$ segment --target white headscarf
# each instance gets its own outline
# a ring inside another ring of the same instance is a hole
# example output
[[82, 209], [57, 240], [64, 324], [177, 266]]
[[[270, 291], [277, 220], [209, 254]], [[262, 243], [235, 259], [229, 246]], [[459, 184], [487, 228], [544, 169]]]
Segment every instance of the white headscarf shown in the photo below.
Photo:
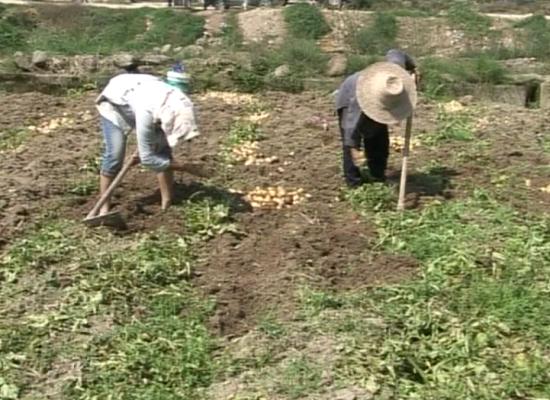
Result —
[[174, 90], [169, 92], [165, 101], [159, 110], [157, 117], [161, 124], [161, 128], [165, 134], [170, 147], [175, 147], [179, 140], [187, 141], [199, 135], [200, 133], [196, 124], [193, 105], [190, 99], [179, 90]]

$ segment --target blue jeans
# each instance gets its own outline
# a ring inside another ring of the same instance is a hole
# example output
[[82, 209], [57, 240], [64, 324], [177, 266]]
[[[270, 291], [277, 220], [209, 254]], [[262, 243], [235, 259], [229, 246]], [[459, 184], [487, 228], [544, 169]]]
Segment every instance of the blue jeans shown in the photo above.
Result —
[[[104, 117], [100, 116], [100, 123], [103, 134], [104, 142], [104, 149], [101, 167], [101, 174], [105, 176], [116, 176], [121, 169], [124, 161], [125, 155], [127, 135], [120, 128]], [[166, 140], [165, 136], [162, 132], [158, 132], [154, 139], [158, 139], [154, 146], [156, 155], [166, 158], [171, 159], [171, 150]], [[140, 150], [140, 157], [143, 161], [148, 159], [149, 154], [143, 154]], [[141, 141], [138, 137], [138, 146]]]

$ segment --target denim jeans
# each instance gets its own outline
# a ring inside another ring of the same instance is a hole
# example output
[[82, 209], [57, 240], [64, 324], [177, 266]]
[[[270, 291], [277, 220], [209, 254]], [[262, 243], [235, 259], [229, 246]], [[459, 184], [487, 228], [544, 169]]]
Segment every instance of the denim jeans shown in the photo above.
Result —
[[[101, 167], [101, 174], [105, 176], [116, 176], [121, 169], [124, 162], [127, 136], [124, 131], [107, 119], [101, 116], [100, 123], [103, 134], [104, 142], [104, 149]], [[152, 155], [148, 154], [144, 154], [143, 147], [139, 145], [144, 141], [149, 141], [149, 145], [155, 150], [155, 156], [159, 156], [163, 158], [171, 159], [171, 150], [163, 133], [159, 131], [154, 137], [155, 143], [150, 143], [152, 138], [137, 138], [140, 158], [143, 164]]]
[[[370, 174], [374, 179], [382, 181], [385, 179], [385, 172], [389, 155], [389, 134], [387, 125], [381, 124], [369, 118], [364, 114], [362, 114], [358, 124], [355, 129], [361, 138]], [[351, 152], [351, 147], [343, 145], [343, 169], [346, 182], [350, 187], [360, 186], [363, 182], [360, 172], [359, 167], [354, 164]], [[341, 121], [345, 111], [341, 108], [338, 112], [342, 141], [344, 138], [344, 132]]]

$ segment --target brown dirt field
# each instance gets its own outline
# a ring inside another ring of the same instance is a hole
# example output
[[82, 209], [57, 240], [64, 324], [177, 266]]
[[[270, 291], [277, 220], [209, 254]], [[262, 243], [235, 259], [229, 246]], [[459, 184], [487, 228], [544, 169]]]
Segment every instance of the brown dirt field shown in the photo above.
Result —
[[[215, 296], [218, 307], [210, 325], [221, 334], [231, 336], [243, 333], [268, 311], [282, 317], [291, 318], [298, 290], [305, 283], [328, 290], [352, 290], [385, 282], [396, 282], [415, 273], [415, 261], [395, 255], [368, 251], [375, 236], [374, 227], [354, 213], [343, 199], [339, 164], [339, 142], [336, 122], [332, 115], [332, 98], [321, 93], [309, 92], [297, 95], [270, 93], [258, 97], [271, 115], [261, 128], [266, 138], [259, 143], [262, 153], [279, 158], [279, 163], [259, 167], [238, 165], [228, 170], [219, 169], [219, 145], [234, 118], [244, 114], [244, 106], [226, 104], [217, 99], [195, 99], [203, 135], [194, 142], [176, 149], [176, 158], [202, 162], [217, 171], [211, 179], [198, 179], [186, 174], [177, 175], [177, 203], [193, 196], [231, 198], [234, 205], [232, 215], [242, 235], [225, 234], [204, 243], [194, 281], [206, 294]], [[95, 196], [75, 196], [67, 191], [84, 174], [78, 169], [91, 158], [99, 156], [101, 140], [93, 102], [96, 92], [73, 98], [34, 93], [2, 95], [0, 125], [5, 130], [34, 125], [65, 114], [76, 121], [70, 126], [63, 126], [48, 133], [33, 133], [16, 149], [0, 152], [0, 238], [4, 245], [12, 241], [46, 214], [78, 220], [82, 219], [95, 201]], [[421, 207], [424, 202], [460, 197], [473, 187], [483, 188], [498, 184], [499, 176], [505, 175], [510, 182], [519, 182], [512, 190], [503, 187], [501, 198], [515, 207], [531, 212], [547, 212], [550, 195], [538, 189], [548, 184], [549, 154], [542, 151], [540, 140], [548, 128], [549, 117], [537, 110], [488, 105], [474, 111], [481, 122], [475, 142], [454, 142], [431, 148], [421, 146], [413, 151], [410, 168], [411, 174], [407, 197], [408, 207]], [[134, 169], [114, 196], [116, 205], [128, 220], [128, 230], [119, 233], [125, 235], [162, 228], [171, 232], [186, 233], [177, 207], [160, 214], [154, 174]], [[283, 210], [252, 210], [248, 202], [228, 189], [248, 190], [264, 185], [303, 188], [312, 197], [302, 204]], [[430, 132], [435, 126], [436, 106], [422, 101], [416, 114], [414, 135]], [[393, 152], [389, 169], [390, 181], [398, 181], [400, 156]], [[303, 122], [315, 116], [329, 120], [329, 130]], [[421, 172], [430, 163], [441, 167], [437, 175]], [[475, 144], [482, 141], [489, 145], [474, 151]], [[524, 184], [524, 179], [530, 179], [531, 187]]]

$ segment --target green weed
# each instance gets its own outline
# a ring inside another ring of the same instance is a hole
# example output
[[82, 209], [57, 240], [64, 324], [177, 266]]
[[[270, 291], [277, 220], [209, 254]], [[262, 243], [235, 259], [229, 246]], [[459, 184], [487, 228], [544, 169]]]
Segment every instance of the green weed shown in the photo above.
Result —
[[258, 124], [249, 121], [235, 120], [231, 126], [228, 134], [221, 147], [221, 156], [226, 164], [230, 164], [234, 161], [234, 157], [232, 151], [234, 148], [245, 143], [258, 141], [262, 139], [263, 134], [259, 128]]
[[226, 19], [226, 24], [222, 30], [221, 34], [223, 39], [224, 47], [232, 49], [237, 49], [241, 47], [243, 40], [243, 36], [239, 26], [238, 17], [236, 13], [230, 13]]
[[212, 362], [211, 355], [213, 343], [204, 325], [204, 320], [209, 308], [197, 308], [188, 302], [187, 294], [172, 290], [156, 294], [151, 304], [151, 315], [141, 320], [131, 322], [93, 340], [87, 357], [89, 361], [85, 367], [83, 383], [70, 390], [81, 399], [107, 398], [118, 399], [153, 399], [164, 400], [190, 398], [196, 388], [208, 385], [211, 381], [215, 366]]
[[[481, 399], [545, 397], [548, 393], [545, 383], [549, 364], [543, 353], [550, 339], [549, 320], [550, 303], [545, 293], [550, 276], [550, 247], [549, 243], [550, 221], [547, 216], [526, 216], [498, 203], [485, 193], [477, 191], [467, 200], [432, 204], [423, 209], [401, 213], [391, 211], [366, 214], [379, 230], [378, 249], [413, 256], [421, 263], [421, 275], [417, 280], [348, 295], [315, 294], [317, 298], [332, 297], [331, 302], [317, 302], [318, 329], [324, 334], [339, 332], [342, 352], [333, 372], [346, 382], [362, 382], [369, 375], [371, 389], [396, 398]], [[305, 311], [310, 309], [310, 295], [301, 300]], [[331, 312], [334, 304], [338, 304], [338, 313]]]
[[321, 385], [321, 367], [304, 357], [300, 357], [295, 359], [290, 360], [283, 370], [280, 383], [279, 381], [279, 391], [287, 396], [291, 399], [297, 399], [316, 391]]
[[76, 180], [72, 181], [69, 185], [68, 190], [69, 193], [79, 196], [88, 196], [98, 191], [99, 187], [98, 181], [99, 181], [98, 175], [88, 175], [83, 178]]
[[[216, 366], [212, 359], [213, 343], [204, 321], [211, 314], [212, 304], [196, 294], [187, 282], [196, 257], [194, 247], [200, 235], [213, 233], [199, 229], [187, 238], [160, 232], [126, 238], [116, 238], [104, 230], [88, 231], [73, 223], [45, 221], [36, 231], [13, 244], [0, 260], [0, 301], [2, 316], [0, 327], [0, 374], [3, 378], [2, 390], [9, 394], [27, 395], [35, 380], [29, 377], [27, 371], [34, 371], [35, 376], [57, 371], [64, 359], [81, 365], [81, 375], [71, 375], [59, 381], [62, 385], [52, 388], [60, 397], [88, 399], [97, 398], [176, 399], [192, 397], [198, 388], [209, 384]], [[216, 221], [217, 214], [204, 220]]]
[[0, 133], [0, 151], [12, 150], [18, 147], [24, 143], [30, 133], [25, 129], [20, 128], [18, 129], [11, 129], [1, 132]]
[[352, 33], [351, 42], [352, 48], [357, 52], [363, 54], [376, 54], [383, 55], [390, 49], [396, 46], [396, 40], [399, 28], [397, 20], [393, 15], [386, 13], [376, 12], [373, 20], [368, 27], [358, 29]]
[[16, 51], [31, 51], [35, 49], [64, 54], [109, 54], [119, 51], [144, 51], [160, 45], [169, 43], [175, 46], [184, 46], [192, 43], [202, 35], [204, 19], [190, 13], [167, 10], [144, 9], [136, 10], [118, 10], [72, 6], [63, 7], [42, 5], [35, 7], [33, 12], [10, 6], [9, 17], [0, 19], [0, 45], [1, 51], [5, 53]]
[[388, 210], [394, 208], [396, 203], [396, 196], [393, 188], [383, 183], [372, 183], [367, 185], [363, 185], [358, 188], [350, 189], [345, 192], [345, 197], [356, 211], [363, 214], [373, 211], [379, 211]]
[[203, 200], [198, 202], [191, 201], [187, 203], [184, 209], [186, 227], [188, 227], [191, 233], [196, 240], [202, 241], [227, 232], [236, 232], [236, 225], [229, 223], [230, 209], [227, 204], [214, 203], [210, 200]]
[[284, 8], [283, 15], [289, 31], [292, 37], [300, 39], [316, 40], [330, 32], [330, 28], [322, 13], [318, 7], [303, 3], [300, 3]]
[[471, 118], [467, 113], [461, 112], [447, 112], [440, 108], [437, 115], [437, 130], [432, 134], [426, 134], [421, 136], [421, 141], [427, 145], [433, 146], [445, 141], [470, 141], [475, 138], [471, 124]]
[[422, 88], [425, 94], [431, 98], [437, 98], [452, 94], [454, 85], [462, 85], [465, 83], [470, 83], [478, 85], [503, 83], [506, 79], [507, 74], [505, 68], [497, 61], [493, 59], [487, 54], [478, 54], [475, 58], [467, 59], [456, 59], [451, 61], [440, 58], [428, 58], [423, 61], [421, 67], [423, 78]]
[[347, 59], [348, 62], [346, 68], [346, 75], [350, 75], [354, 73], [362, 70], [375, 62], [379, 61], [379, 57], [372, 57], [354, 54], [350, 54]]
[[524, 53], [525, 56], [537, 57], [538, 58], [544, 60], [549, 58], [548, 46], [547, 45], [550, 40], [550, 25], [544, 15], [534, 15], [517, 23], [515, 26], [523, 30], [524, 34], [522, 42], [521, 49]]
[[491, 26], [491, 19], [488, 17], [480, 13], [476, 9], [477, 5], [470, 0], [457, 0], [449, 8], [447, 15], [450, 25], [463, 31], [469, 38], [477, 38], [485, 36], [488, 34]]

